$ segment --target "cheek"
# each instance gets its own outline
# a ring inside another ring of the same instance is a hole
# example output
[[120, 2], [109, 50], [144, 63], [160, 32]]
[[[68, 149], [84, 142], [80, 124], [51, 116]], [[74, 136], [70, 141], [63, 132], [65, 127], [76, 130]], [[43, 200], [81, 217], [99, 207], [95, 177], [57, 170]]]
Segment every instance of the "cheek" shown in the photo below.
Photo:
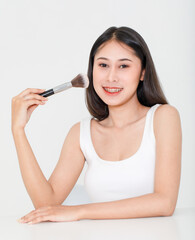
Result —
[[101, 92], [101, 83], [98, 81], [97, 80], [93, 80], [93, 84], [95, 92], [99, 95]]
[[135, 84], [139, 83], [140, 77], [140, 71], [139, 71], [136, 69], [130, 69], [132, 70], [128, 73], [129, 74], [124, 77], [124, 81], [128, 84], [128, 83]]
[[103, 72], [101, 71], [96, 67], [94, 67], [93, 72], [93, 77], [97, 79], [99, 79], [103, 76]]
[[101, 85], [102, 77], [103, 79], [102, 74], [100, 74], [100, 72], [95, 68], [94, 67], [93, 74], [93, 82], [94, 88], [96, 88]]

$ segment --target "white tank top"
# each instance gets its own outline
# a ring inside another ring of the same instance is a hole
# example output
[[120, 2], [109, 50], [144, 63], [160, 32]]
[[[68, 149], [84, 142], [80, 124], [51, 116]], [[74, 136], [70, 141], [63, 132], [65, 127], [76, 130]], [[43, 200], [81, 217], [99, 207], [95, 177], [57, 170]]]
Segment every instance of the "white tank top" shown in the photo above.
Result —
[[129, 158], [119, 161], [109, 161], [101, 159], [96, 152], [93, 145], [91, 137], [91, 117], [83, 119], [80, 123], [80, 146], [88, 166], [84, 180], [85, 191], [86, 190], [92, 202], [100, 202], [113, 201], [122, 199], [135, 197], [154, 192], [155, 154], [155, 138], [153, 128], [153, 119], [155, 111], [160, 104], [156, 104], [149, 109], [146, 116], [145, 125], [143, 134], [141, 144], [137, 152]]

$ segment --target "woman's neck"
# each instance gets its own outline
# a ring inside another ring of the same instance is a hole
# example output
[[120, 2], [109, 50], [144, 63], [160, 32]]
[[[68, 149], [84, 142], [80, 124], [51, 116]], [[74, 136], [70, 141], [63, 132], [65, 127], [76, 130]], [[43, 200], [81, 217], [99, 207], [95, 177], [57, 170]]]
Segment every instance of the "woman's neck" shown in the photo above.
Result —
[[131, 123], [135, 122], [140, 119], [144, 117], [148, 110], [148, 107], [146, 107], [140, 104], [138, 100], [136, 101], [129, 101], [129, 102], [119, 106], [108, 106], [109, 110], [109, 115], [107, 119], [105, 119], [105, 124], [110, 127], [119, 128], [125, 127], [126, 126]]

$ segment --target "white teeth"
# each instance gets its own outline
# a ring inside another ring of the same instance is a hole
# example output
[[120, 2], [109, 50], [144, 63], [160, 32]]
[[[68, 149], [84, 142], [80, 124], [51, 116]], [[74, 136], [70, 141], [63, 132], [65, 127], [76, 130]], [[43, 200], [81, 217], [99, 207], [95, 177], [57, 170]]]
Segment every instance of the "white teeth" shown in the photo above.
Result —
[[121, 88], [119, 89], [114, 89], [108, 88], [104, 88], [106, 91], [111, 92], [118, 92], [122, 90]]

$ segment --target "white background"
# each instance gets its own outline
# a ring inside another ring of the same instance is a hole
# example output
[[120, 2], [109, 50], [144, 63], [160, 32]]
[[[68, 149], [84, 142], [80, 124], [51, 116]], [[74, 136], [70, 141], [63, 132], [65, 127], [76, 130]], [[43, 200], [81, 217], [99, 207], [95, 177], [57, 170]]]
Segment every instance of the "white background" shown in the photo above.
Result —
[[[194, 65], [195, 53], [194, 48], [195, 32], [194, 15], [195, 5], [193, 0], [138, 0], [134, 1], [128, 0], [100, 0], [96, 1], [84, 0], [80, 1], [50, 0], [0, 0], [0, 82], [1, 86], [0, 105], [0, 215], [10, 215], [30, 211], [33, 206], [23, 184], [11, 132], [11, 98], [25, 89], [31, 87], [48, 89], [70, 80], [81, 72], [87, 72], [89, 52], [95, 40], [110, 26], [127, 26], [133, 28], [142, 35], [149, 47], [164, 91], [171, 105], [175, 106], [180, 112], [183, 134], [182, 171], [181, 183], [177, 207], [190, 207], [195, 206], [195, 189], [194, 185], [195, 179], [194, 171], [195, 167], [194, 154], [194, 121], [195, 123], [193, 97], [195, 88], [194, 79], [195, 70]], [[46, 177], [49, 178], [58, 160], [63, 142], [71, 126], [85, 117], [89, 115], [85, 105], [84, 89], [70, 89], [65, 92], [52, 96], [46, 105], [38, 107], [33, 114], [26, 129], [27, 135], [42, 170]], [[83, 184], [86, 165], [77, 183]]]

